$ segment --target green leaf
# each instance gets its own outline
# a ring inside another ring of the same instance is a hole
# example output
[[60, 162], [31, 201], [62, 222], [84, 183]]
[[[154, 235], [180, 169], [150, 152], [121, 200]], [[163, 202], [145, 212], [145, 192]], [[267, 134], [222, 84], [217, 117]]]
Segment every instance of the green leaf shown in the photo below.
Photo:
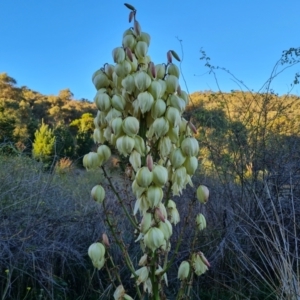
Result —
[[133, 11], [137, 10], [131, 5], [127, 3], [124, 3], [125, 6], [129, 9]]

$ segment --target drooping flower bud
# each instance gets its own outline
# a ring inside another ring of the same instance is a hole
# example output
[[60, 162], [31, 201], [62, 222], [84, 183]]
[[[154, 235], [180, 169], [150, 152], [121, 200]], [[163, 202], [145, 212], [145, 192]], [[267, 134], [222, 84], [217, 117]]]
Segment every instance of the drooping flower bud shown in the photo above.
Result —
[[138, 265], [141, 266], [145, 266], [147, 262], [148, 258], [148, 256], [149, 255], [145, 254], [140, 258]]
[[149, 86], [148, 90], [156, 101], [158, 99], [163, 95], [161, 94], [162, 90], [162, 86], [160, 82], [158, 81], [152, 81], [150, 87]]
[[158, 228], [157, 227], [153, 227], [148, 230], [144, 237], [144, 242], [146, 246], [147, 247], [153, 251], [153, 252], [161, 246], [163, 245], [164, 241], [164, 235], [162, 231]]
[[123, 132], [122, 125], [123, 121], [121, 117], [118, 117], [113, 119], [111, 124], [112, 128], [112, 132], [117, 136], [120, 136]]
[[139, 94], [137, 99], [138, 103], [140, 109], [143, 114], [146, 112], [150, 111], [154, 102], [153, 96], [148, 92], [143, 92]]
[[197, 156], [199, 152], [199, 146], [198, 142], [195, 138], [191, 137], [187, 137], [181, 142], [181, 146], [180, 146], [184, 155], [187, 156]]
[[145, 156], [145, 152], [146, 148], [145, 147], [145, 142], [140, 136], [136, 135], [134, 138], [135, 142], [134, 149], [142, 155], [140, 156]]
[[179, 69], [175, 64], [171, 63], [168, 66], [168, 71], [167, 71], [169, 75], [173, 75], [177, 77], [178, 79], [180, 75], [180, 71]]
[[165, 185], [168, 179], [168, 173], [167, 169], [163, 166], [159, 165], [156, 165], [153, 170], [153, 181], [157, 186], [161, 186]]
[[140, 230], [143, 234], [147, 233], [147, 232], [149, 229], [151, 225], [152, 221], [152, 214], [147, 212], [143, 215], [143, 217], [141, 223]]
[[124, 289], [123, 285], [119, 285], [116, 289], [113, 295], [114, 296], [114, 300], [123, 300], [124, 298], [125, 293], [125, 289]]
[[143, 41], [139, 41], [139, 43], [138, 41], [135, 47], [135, 53], [138, 59], [139, 58], [145, 58], [147, 54], [148, 48], [147, 43]]
[[190, 265], [188, 261], [182, 261], [178, 270], [178, 278], [181, 280], [187, 279], [190, 271]]
[[138, 38], [139, 41], [143, 41], [146, 42], [146, 43], [149, 48], [151, 38], [149, 34], [145, 32], [141, 32], [141, 34]]
[[209, 196], [209, 192], [208, 188], [204, 185], [200, 185], [197, 190], [197, 197], [200, 202], [201, 203], [205, 204], [208, 200]]
[[96, 185], [96, 187], [95, 185], [91, 191], [91, 195], [94, 200], [99, 203], [102, 203], [105, 197], [105, 192], [104, 188], [100, 185]]
[[136, 88], [140, 91], [143, 92], [148, 89], [152, 82], [150, 77], [147, 73], [143, 71], [140, 71], [136, 73], [134, 77], [135, 81]]
[[173, 93], [170, 97], [170, 104], [171, 106], [176, 108], [182, 113], [185, 109], [186, 105], [183, 99], [178, 96], [174, 94]]
[[122, 126], [123, 130], [127, 135], [132, 137], [136, 136], [139, 131], [139, 122], [137, 118], [130, 116], [123, 120]]
[[114, 49], [112, 53], [114, 62], [118, 64], [124, 61], [125, 59], [125, 52], [123, 48], [122, 47], [118, 47]]
[[161, 222], [160, 221], [159, 226], [158, 228], [163, 232], [164, 236], [164, 238], [168, 241], [171, 236], [173, 232], [172, 226], [169, 220], [166, 219], [165, 222]]
[[88, 249], [88, 254], [91, 259], [94, 266], [96, 268], [99, 270], [104, 266], [105, 258], [105, 248], [102, 243], [93, 243]]
[[157, 138], [161, 137], [162, 136], [166, 135], [169, 130], [169, 123], [167, 119], [163, 117], [156, 118], [152, 125], [153, 131]]
[[[138, 277], [137, 281], [136, 282], [137, 286], [138, 285], [145, 282], [148, 279], [149, 275], [149, 268], [146, 266], [143, 267], [135, 271], [135, 273]], [[133, 277], [133, 276], [134, 275], [130, 276]]]
[[163, 64], [158, 64], [155, 66], [156, 72], [157, 76], [156, 74], [157, 79], [163, 79], [165, 75], [166, 71], [166, 66]]
[[124, 48], [128, 48], [132, 50], [133, 51], [135, 47], [136, 43], [136, 41], [135, 37], [131, 34], [129, 35], [125, 35], [123, 38], [122, 44]]
[[141, 166], [141, 154], [135, 150], [134, 149], [130, 155], [129, 160], [129, 161], [131, 164], [135, 172], [136, 170], [136, 173]]
[[206, 220], [203, 214], [199, 213], [196, 217], [196, 222], [197, 226], [200, 231], [206, 228]]
[[151, 185], [153, 186], [149, 186], [146, 193], [147, 199], [149, 203], [151, 208], [157, 207], [162, 200], [163, 196], [163, 191], [161, 187], [155, 186]]
[[111, 107], [111, 101], [109, 96], [105, 93], [100, 92], [102, 93], [97, 93], [95, 97], [94, 96], [94, 101], [97, 107], [100, 111], [108, 111]]
[[119, 152], [125, 156], [126, 158], [127, 156], [127, 155], [131, 154], [131, 153], [133, 149], [135, 144], [135, 140], [133, 138], [126, 135], [119, 137], [116, 142], [116, 146]]
[[161, 137], [159, 142], [158, 149], [159, 147], [160, 156], [163, 158], [167, 157], [170, 153], [172, 149], [172, 145], [171, 140], [168, 136], [163, 136], [165, 137]]
[[157, 99], [154, 103], [151, 109], [151, 116], [155, 119], [162, 116], [165, 113], [166, 109], [166, 102], [161, 99]]
[[103, 163], [107, 161], [110, 157], [111, 156], [111, 152], [110, 148], [106, 145], [100, 145], [97, 150], [97, 154], [99, 155], [100, 159], [102, 162]]
[[92, 81], [97, 90], [101, 89], [102, 88], [106, 88], [109, 84], [109, 80], [106, 74], [100, 69], [101, 70], [97, 70], [92, 76]]
[[176, 92], [179, 84], [178, 82], [178, 78], [176, 76], [172, 75], [168, 75], [166, 79], [167, 88], [167, 92], [172, 94]]
[[191, 157], [187, 157], [184, 163], [184, 167], [186, 168], [186, 171], [188, 175], [194, 175], [194, 174], [198, 167], [198, 161], [197, 157], [193, 156], [189, 156]]
[[136, 88], [135, 83], [134, 76], [129, 74], [130, 75], [128, 75], [123, 79], [121, 83], [123, 88], [125, 89], [127, 93], [132, 94], [130, 93], [134, 92], [135, 88]]
[[198, 253], [194, 253], [193, 255], [192, 253], [192, 263], [194, 271], [197, 276], [199, 276], [205, 273], [208, 269], [209, 268], [205, 265], [200, 256]]
[[179, 148], [176, 148], [171, 152], [170, 159], [172, 166], [176, 169], [181, 166], [185, 162], [186, 158], [182, 152], [183, 151]]
[[84, 156], [83, 161], [83, 166], [88, 169], [93, 169], [99, 167], [101, 164], [102, 163], [97, 153], [93, 152], [90, 152]]
[[180, 125], [181, 121], [181, 117], [180, 112], [177, 108], [170, 106], [169, 106], [166, 111], [165, 118], [170, 122], [171, 126], [175, 127], [179, 125]]
[[152, 171], [151, 173], [148, 168], [149, 167], [142, 167], [137, 173], [135, 178], [137, 183], [140, 187], [147, 187], [151, 184], [153, 177]]

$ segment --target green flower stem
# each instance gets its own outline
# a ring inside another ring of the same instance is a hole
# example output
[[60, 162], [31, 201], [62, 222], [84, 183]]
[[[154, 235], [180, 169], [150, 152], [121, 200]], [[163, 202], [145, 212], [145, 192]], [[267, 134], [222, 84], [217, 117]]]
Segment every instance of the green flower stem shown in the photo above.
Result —
[[139, 229], [138, 225], [129, 213], [124, 204], [119, 194], [116, 190], [112, 182], [110, 177], [108, 176], [106, 171], [104, 167], [102, 165], [101, 167], [102, 169], [105, 177], [109, 183], [110, 186], [116, 196], [118, 200], [118, 201], [122, 207], [124, 212], [125, 212], [126, 216], [135, 229]]
[[[121, 238], [118, 237], [113, 225], [109, 219], [108, 215], [109, 215], [106, 211], [106, 207], [105, 202], [104, 200], [103, 205], [106, 217], [105, 220], [113, 236], [116, 243], [121, 250], [125, 259], [125, 261], [126, 265], [134, 276], [135, 278], [139, 278], [138, 277], [133, 266], [132, 262], [130, 258], [127, 250]], [[140, 290], [138, 286], [136, 286], [137, 293], [140, 299], [142, 299], [142, 296]]]
[[155, 300], [160, 300], [159, 293], [159, 282], [158, 277], [157, 279], [155, 275], [156, 269], [156, 263], [158, 258], [157, 253], [154, 252], [152, 255], [150, 269], [151, 275], [150, 277], [152, 285], [153, 295], [152, 299]]
[[[123, 284], [122, 283], [119, 273], [118, 273], [116, 265], [114, 263], [113, 259], [108, 250], [106, 252], [109, 260], [112, 266], [112, 270], [114, 271], [114, 274], [117, 279], [119, 283], [119, 284]], [[106, 263], [107, 270], [110, 278], [112, 281], [111, 275]], [[114, 283], [113, 283], [116, 289], [116, 287]]]

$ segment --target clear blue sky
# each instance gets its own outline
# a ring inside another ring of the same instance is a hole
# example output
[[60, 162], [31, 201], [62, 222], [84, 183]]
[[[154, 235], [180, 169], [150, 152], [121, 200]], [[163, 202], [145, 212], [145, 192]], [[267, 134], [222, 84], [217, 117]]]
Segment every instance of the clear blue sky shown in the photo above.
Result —
[[[190, 92], [205, 90], [217, 90], [216, 84], [212, 76], [208, 74], [203, 61], [199, 60], [201, 46], [205, 50], [214, 65], [227, 68], [251, 89], [257, 91], [269, 77], [273, 66], [280, 57], [282, 50], [300, 46], [300, 0], [187, 0], [183, 1], [175, 0], [127, 0], [138, 9], [137, 18], [141, 24], [142, 30], [149, 33], [152, 37], [149, 53], [155, 63], [165, 62], [165, 53], [172, 48], [181, 55], [180, 45], [176, 37], [182, 38], [184, 51], [183, 70]], [[90, 80], [92, 73], [106, 62], [112, 63], [111, 52], [113, 48], [121, 45], [123, 31], [131, 26], [128, 22], [129, 11], [120, 0], [41, 0], [0, 0], [0, 72], [6, 72], [18, 81], [18, 85], [25, 85], [44, 94], [57, 94], [61, 89], [70, 88], [76, 99], [85, 98], [92, 100], [96, 92]], [[286, 72], [274, 81], [273, 89], [280, 94], [288, 92], [294, 73], [300, 71], [300, 64]], [[219, 72], [218, 78], [221, 89], [227, 91], [240, 88], [229, 76]], [[300, 87], [296, 86], [292, 93], [300, 96]]]

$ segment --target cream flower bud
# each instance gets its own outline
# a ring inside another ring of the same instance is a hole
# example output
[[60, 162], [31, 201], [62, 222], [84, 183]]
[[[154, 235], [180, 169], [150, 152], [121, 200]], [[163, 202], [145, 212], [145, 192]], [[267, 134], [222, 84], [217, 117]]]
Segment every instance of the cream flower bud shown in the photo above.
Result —
[[140, 230], [143, 234], [147, 233], [147, 232], [149, 229], [151, 225], [152, 221], [152, 214], [147, 212], [143, 215], [143, 217], [141, 223]]
[[169, 221], [175, 225], [180, 222], [180, 216], [178, 211], [176, 207], [174, 208], [168, 208], [168, 211]]
[[181, 192], [184, 187], [185, 189], [187, 176], [185, 167], [182, 166], [175, 170], [172, 175], [172, 187], [173, 195], [180, 195]]
[[125, 107], [126, 103], [125, 99], [120, 95], [116, 94], [114, 94], [111, 100], [112, 107], [120, 111], [123, 111]]
[[176, 148], [171, 152], [170, 159], [172, 166], [176, 169], [181, 166], [182, 166], [186, 159], [186, 158], [182, 152], [183, 151], [179, 148]]
[[204, 185], [200, 185], [197, 190], [197, 197], [200, 202], [201, 203], [205, 204], [208, 200], [209, 196], [209, 192], [208, 188]]
[[143, 92], [139, 94], [137, 98], [139, 106], [140, 109], [143, 114], [148, 111], [150, 111], [154, 102], [153, 96], [148, 92]]
[[180, 75], [180, 71], [179, 68], [174, 64], [172, 63], [168, 65], [168, 68], [167, 72], [169, 75], [173, 75], [177, 77], [178, 79]]
[[188, 96], [187, 92], [183, 91], [181, 91], [180, 96], [185, 102], [187, 106], [189, 103], [189, 94]]
[[154, 119], [155, 119], [162, 116], [165, 113], [166, 109], [166, 105], [165, 101], [161, 99], [157, 99], [154, 103], [151, 109], [151, 114], [153, 118]]
[[100, 92], [102, 93], [97, 93], [95, 97], [94, 96], [94, 101], [97, 107], [100, 111], [108, 111], [111, 107], [111, 101], [109, 96], [105, 93]]
[[[165, 222], [166, 218], [159, 207], [157, 207], [155, 208], [155, 212], [154, 217], [155, 215], [155, 220], [158, 221]], [[160, 205], [163, 205], [161, 202]]]
[[127, 135], [132, 137], [136, 136], [139, 131], [139, 122], [137, 118], [129, 116], [123, 120], [122, 126], [123, 130]]
[[88, 254], [91, 259], [94, 266], [95, 267], [99, 270], [103, 267], [105, 261], [104, 256], [105, 258], [105, 248], [102, 243], [93, 243], [88, 249]]
[[122, 44], [124, 48], [128, 48], [127, 47], [131, 49], [132, 50], [134, 50], [136, 44], [136, 40], [134, 36], [131, 34], [129, 35], [125, 35], [123, 38]]
[[157, 64], [155, 67], [157, 76], [155, 76], [159, 79], [163, 79], [165, 75], [166, 71], [166, 65], [162, 64]]
[[134, 171], [138, 172], [137, 171], [141, 166], [141, 157], [140, 153], [135, 150], [134, 149], [130, 155], [129, 160], [129, 161], [131, 164], [134, 170]]
[[199, 146], [198, 142], [195, 138], [191, 137], [187, 137], [181, 142], [181, 146], [180, 146], [184, 155], [187, 156], [197, 156], [199, 152]]
[[186, 169], [187, 174], [189, 175], [193, 175], [197, 169], [198, 167], [198, 161], [197, 157], [193, 156], [189, 156], [191, 157], [187, 157], [184, 163], [185, 164], [183, 164]]
[[148, 230], [144, 237], [144, 242], [146, 246], [147, 247], [153, 251], [153, 252], [161, 246], [163, 245], [164, 241], [164, 235], [162, 231], [158, 228], [157, 227], [153, 227]]
[[158, 208], [162, 215], [163, 215], [164, 219], [168, 219], [166, 218], [168, 217], [165, 205], [162, 203], [160, 203], [157, 208]]
[[178, 278], [181, 280], [187, 279], [190, 271], [190, 265], [188, 261], [182, 261], [178, 270]]
[[123, 286], [124, 285], [119, 285], [116, 289], [113, 295], [114, 296], [114, 300], [123, 300], [125, 295], [125, 290]]
[[105, 118], [106, 121], [108, 121], [106, 122], [110, 124], [113, 119], [119, 117], [123, 116], [122, 115], [122, 112], [114, 108], [111, 108], [108, 112]]
[[204, 262], [203, 261], [199, 253], [195, 253], [193, 254], [192, 255], [192, 264], [196, 275], [199, 276], [205, 273], [208, 269], [208, 268]]
[[161, 93], [162, 97], [165, 95], [167, 87], [167, 85], [165, 81], [166, 80], [158, 79], [158, 82], [160, 82], [162, 90], [161, 89]]
[[168, 173], [167, 169], [163, 166], [159, 165], [156, 165], [153, 170], [152, 172], [153, 174], [153, 182], [158, 186], [164, 186], [168, 179]]
[[98, 128], [95, 128], [93, 133], [93, 137], [94, 143], [103, 143], [105, 140], [104, 136], [103, 138], [103, 133], [102, 129]]
[[124, 61], [125, 59], [125, 52], [123, 48], [122, 47], [119, 47], [115, 48], [112, 52], [112, 54], [114, 62], [118, 64]]
[[135, 142], [134, 149], [142, 155], [140, 156], [144, 156], [145, 154], [146, 147], [145, 146], [145, 142], [140, 136], [136, 135], [134, 138]]
[[118, 118], [114, 118], [111, 123], [112, 128], [112, 132], [117, 136], [119, 136], [124, 133], [123, 132], [122, 125], [123, 121], [121, 117], [116, 117]]
[[116, 142], [116, 146], [119, 152], [125, 156], [126, 158], [127, 156], [127, 155], [131, 154], [132, 151], [134, 147], [135, 143], [134, 139], [133, 138], [126, 135], [119, 137]]
[[146, 42], [146, 43], [149, 48], [151, 38], [149, 34], [145, 32], [141, 32], [141, 34], [138, 38], [139, 41], [143, 41]]
[[148, 89], [151, 84], [152, 81], [150, 77], [147, 73], [143, 71], [140, 71], [136, 73], [134, 77], [135, 81], [135, 85], [138, 90], [142, 92], [143, 92]]
[[176, 204], [173, 200], [169, 199], [167, 203], [168, 203], [167, 206], [168, 210], [170, 207], [171, 209], [176, 208]]
[[121, 83], [123, 88], [127, 91], [126, 92], [130, 94], [133, 93], [136, 87], [135, 84], [134, 76], [129, 74], [130, 75], [128, 75], [123, 79]]
[[176, 92], [179, 84], [178, 82], [178, 78], [176, 76], [172, 75], [168, 75], [166, 79], [167, 88], [167, 92], [172, 94]]
[[145, 266], [147, 262], [148, 258], [148, 256], [149, 255], [145, 254], [140, 258], [138, 265], [141, 266]]
[[145, 192], [146, 188], [147, 187], [143, 187], [139, 186], [136, 180], [137, 179], [135, 179], [132, 184], [132, 188], [133, 194], [137, 197], [135, 198], [140, 198], [143, 193]]
[[153, 176], [152, 172], [149, 171], [148, 167], [142, 167], [137, 173], [135, 178], [137, 183], [140, 187], [148, 187], [151, 183], [153, 179]]
[[110, 64], [105, 64], [105, 72], [109, 79], [112, 80], [112, 75], [114, 71], [114, 66]]
[[182, 113], [185, 109], [186, 105], [184, 100], [178, 96], [174, 94], [173, 93], [170, 97], [170, 104], [171, 106], [176, 108]]
[[181, 121], [181, 117], [180, 112], [179, 110], [171, 106], [169, 106], [166, 111], [165, 118], [169, 121], [171, 126], [175, 127], [179, 125], [180, 125]]
[[88, 169], [91, 169], [99, 167], [101, 164], [102, 163], [97, 153], [93, 152], [90, 152], [84, 156], [83, 161], [83, 166]]
[[101, 89], [102, 88], [106, 88], [109, 84], [110, 83], [108, 78], [106, 74], [101, 70], [97, 70], [92, 76], [92, 81], [97, 90]]
[[168, 241], [171, 236], [173, 232], [172, 227], [172, 226], [169, 220], [166, 219], [165, 222], [161, 222], [160, 221], [159, 226], [158, 228], [163, 232], [164, 236], [164, 238]]
[[139, 41], [136, 45], [134, 50], [137, 57], [138, 58], [142, 58], [146, 57], [148, 49], [147, 43], [143, 41]]
[[121, 83], [122, 83], [123, 78], [118, 76], [115, 71], [114, 71], [112, 75], [113, 83], [115, 88], [120, 88], [122, 87]]
[[158, 81], [152, 81], [150, 87], [149, 86], [148, 90], [156, 101], [158, 99], [163, 95], [161, 94], [162, 90], [162, 86], [160, 82]]
[[[137, 281], [136, 282], [138, 286], [139, 284], [144, 282], [148, 279], [149, 275], [149, 271], [148, 267], [145, 266], [135, 271], [135, 273], [138, 277]], [[134, 277], [133, 275], [130, 277]]]
[[105, 192], [104, 188], [100, 185], [96, 185], [96, 187], [95, 185], [91, 191], [91, 195], [94, 200], [99, 203], [102, 203], [105, 197]]
[[203, 214], [199, 213], [196, 217], [196, 222], [197, 226], [200, 231], [206, 228], [206, 220]]
[[167, 157], [170, 153], [172, 149], [172, 145], [171, 140], [168, 136], [163, 136], [165, 137], [161, 137], [159, 143], [159, 151], [160, 155], [162, 158]]
[[156, 118], [152, 125], [153, 131], [157, 138], [161, 137], [162, 136], [166, 135], [169, 130], [169, 123], [167, 119], [163, 117]]
[[147, 199], [151, 208], [157, 207], [162, 200], [163, 196], [163, 191], [161, 187], [153, 186], [149, 186], [146, 193]]
[[136, 211], [140, 211], [141, 214], [143, 214], [147, 212], [149, 210], [150, 206], [150, 205], [147, 198], [145, 194], [142, 194], [137, 200], [135, 203], [134, 210], [134, 215], [138, 212]]
[[[114, 69], [114, 73], [120, 78], [124, 78], [129, 72], [127, 73], [123, 64], [125, 61], [124, 62], [117, 64], [116, 65]], [[128, 62], [127, 63], [130, 65]], [[131, 69], [131, 66], [130, 67]]]
[[110, 142], [111, 140], [112, 130], [110, 126], [109, 126], [105, 128], [104, 131], [103, 135], [106, 141]]
[[97, 155], [98, 153], [99, 157], [102, 162], [103, 163], [107, 161], [110, 157], [111, 156], [111, 152], [110, 148], [106, 145], [100, 145], [97, 150]]

